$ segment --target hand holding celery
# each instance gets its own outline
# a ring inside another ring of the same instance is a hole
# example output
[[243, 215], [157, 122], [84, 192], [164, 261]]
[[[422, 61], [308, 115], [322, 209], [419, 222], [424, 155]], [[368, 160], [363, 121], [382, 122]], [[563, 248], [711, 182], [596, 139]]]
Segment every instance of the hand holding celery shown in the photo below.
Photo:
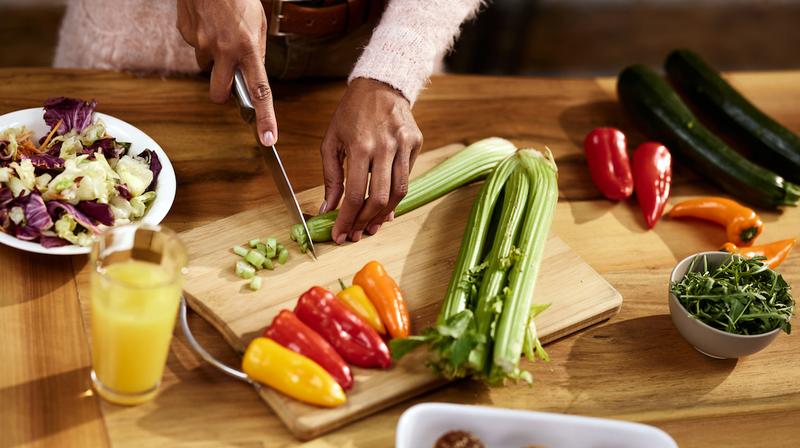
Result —
[[[439, 164], [424, 174], [412, 180], [409, 185], [408, 193], [395, 209], [395, 215], [400, 216], [432, 201], [464, 185], [485, 178], [501, 160], [512, 154], [516, 149], [512, 143], [502, 138], [492, 137], [473, 143], [463, 150]], [[338, 209], [310, 218], [306, 223], [313, 242], [331, 241], [331, 230], [338, 214]], [[307, 249], [307, 237], [302, 225], [294, 225], [291, 230], [291, 239], [297, 242], [304, 254]]]

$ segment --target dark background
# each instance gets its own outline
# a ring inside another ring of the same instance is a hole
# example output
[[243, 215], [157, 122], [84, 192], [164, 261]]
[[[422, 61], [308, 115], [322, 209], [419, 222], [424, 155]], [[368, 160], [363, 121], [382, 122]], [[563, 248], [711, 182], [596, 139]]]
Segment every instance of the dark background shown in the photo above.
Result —
[[[659, 66], [670, 48], [689, 47], [699, 52], [718, 68], [725, 70], [767, 70], [800, 68], [800, 0], [528, 0], [493, 0], [481, 13], [476, 20], [466, 24], [453, 53], [448, 56], [446, 66], [449, 71], [465, 73], [565, 76], [611, 75], [635, 61]], [[0, 67], [51, 66], [60, 21], [68, 0], [0, 0]]]

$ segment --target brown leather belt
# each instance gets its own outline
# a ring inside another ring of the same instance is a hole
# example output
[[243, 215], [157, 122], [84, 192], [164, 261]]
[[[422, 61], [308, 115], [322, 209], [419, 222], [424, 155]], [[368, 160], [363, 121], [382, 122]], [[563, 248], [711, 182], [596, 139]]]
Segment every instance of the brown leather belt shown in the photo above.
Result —
[[268, 18], [268, 34], [274, 36], [281, 36], [292, 35], [314, 37], [334, 36], [347, 33], [376, 18], [382, 13], [385, 0], [261, 0]]

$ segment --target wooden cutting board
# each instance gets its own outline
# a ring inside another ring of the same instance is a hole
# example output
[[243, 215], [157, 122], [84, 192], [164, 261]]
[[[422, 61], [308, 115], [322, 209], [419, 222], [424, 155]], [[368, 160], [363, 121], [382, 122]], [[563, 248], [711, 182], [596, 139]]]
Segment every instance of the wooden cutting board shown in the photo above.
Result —
[[[418, 332], [434, 322], [450, 277], [470, 208], [479, 186], [473, 185], [458, 190], [434, 202], [385, 224], [376, 236], [363, 238], [359, 243], [340, 246], [331, 243], [317, 244], [318, 261], [302, 254], [288, 237], [290, 222], [280, 199], [180, 234], [188, 248], [191, 260], [185, 290], [190, 306], [218, 329], [237, 351], [243, 352], [249, 342], [261, 332], [281, 309], [292, 309], [299, 295], [313, 285], [321, 285], [338, 293], [337, 278], [347, 282], [368, 260], [379, 260], [398, 282], [407, 300], [412, 319], [412, 332]], [[260, 394], [297, 438], [307, 440], [429, 390], [443, 383], [425, 367], [425, 352], [419, 349], [386, 371], [354, 368], [355, 385], [348, 393], [348, 404], [335, 409], [323, 409], [303, 404], [267, 388], [262, 388]], [[558, 237], [552, 235], [547, 244], [534, 300], [540, 303], [552, 303], [551, 307], [537, 318], [537, 327], [544, 344], [611, 317], [619, 310], [622, 296]], [[235, 276], [233, 266], [238, 258], [230, 250], [235, 245], [244, 244], [252, 238], [274, 236], [291, 250], [287, 265], [276, 265], [275, 271], [262, 271], [263, 286], [257, 293], [247, 289], [247, 282]], [[461, 149], [463, 145], [451, 145], [419, 155], [412, 175], [417, 175]], [[322, 186], [297, 194], [304, 211], [313, 213], [322, 199]]]

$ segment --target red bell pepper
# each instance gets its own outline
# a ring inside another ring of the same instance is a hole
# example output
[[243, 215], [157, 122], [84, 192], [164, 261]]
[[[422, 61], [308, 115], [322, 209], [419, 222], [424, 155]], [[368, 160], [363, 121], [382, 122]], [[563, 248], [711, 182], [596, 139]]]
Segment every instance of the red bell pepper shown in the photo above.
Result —
[[316, 285], [301, 295], [294, 310], [297, 317], [327, 340], [346, 361], [357, 366], [369, 368], [374, 367], [387, 368], [392, 364], [388, 347], [375, 330], [338, 300], [333, 293]]
[[658, 142], [644, 142], [633, 153], [633, 168], [636, 194], [648, 228], [653, 228], [661, 216], [669, 197], [671, 184], [671, 155], [667, 148]]
[[584, 141], [584, 149], [592, 180], [604, 195], [611, 200], [624, 200], [631, 196], [633, 189], [633, 179], [627, 151], [626, 138], [622, 132], [614, 128], [596, 128], [587, 135]]
[[275, 341], [281, 345], [314, 361], [329, 373], [344, 390], [350, 389], [354, 383], [350, 368], [330, 344], [321, 336], [302, 322], [295, 314], [288, 310], [282, 310], [273, 320], [270, 326], [265, 329], [262, 335]]

